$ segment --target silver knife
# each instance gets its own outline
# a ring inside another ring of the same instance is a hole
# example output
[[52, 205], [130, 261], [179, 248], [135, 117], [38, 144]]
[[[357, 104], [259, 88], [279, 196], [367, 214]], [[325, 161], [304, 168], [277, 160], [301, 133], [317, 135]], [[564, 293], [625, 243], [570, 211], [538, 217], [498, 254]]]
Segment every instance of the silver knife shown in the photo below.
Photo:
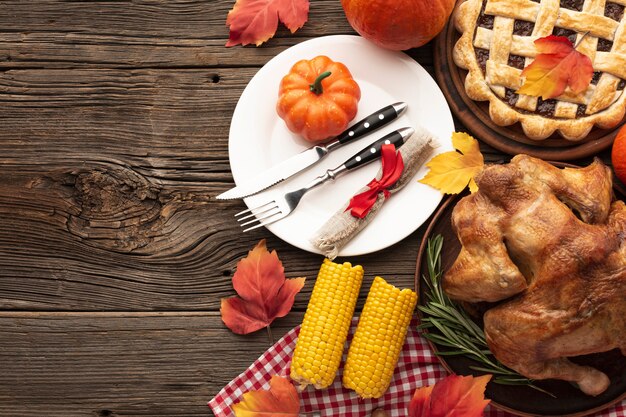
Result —
[[398, 102], [385, 107], [375, 112], [351, 126], [331, 141], [323, 145], [316, 145], [286, 160], [258, 175], [251, 181], [243, 183], [215, 197], [220, 200], [236, 199], [250, 196], [266, 189], [282, 181], [307, 168], [320, 160], [331, 151], [360, 138], [382, 127], [397, 118], [407, 108], [407, 104], [403, 102]]

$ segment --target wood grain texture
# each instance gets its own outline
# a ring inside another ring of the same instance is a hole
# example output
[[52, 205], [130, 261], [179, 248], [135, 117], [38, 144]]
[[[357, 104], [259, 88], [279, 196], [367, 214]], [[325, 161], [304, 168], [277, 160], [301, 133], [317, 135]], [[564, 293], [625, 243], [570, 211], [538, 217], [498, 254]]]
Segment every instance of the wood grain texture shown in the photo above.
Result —
[[[268, 333], [261, 331], [244, 337], [227, 332], [217, 313], [49, 313], [3, 313], [0, 317], [0, 415], [25, 417], [58, 416], [72, 417], [173, 416], [212, 415], [206, 403], [221, 389], [225, 382], [242, 372], [269, 347]], [[300, 322], [303, 314], [293, 313], [273, 325], [273, 334], [277, 339]]]
[[[214, 202], [202, 185], [164, 184], [151, 180], [124, 165], [85, 163], [73, 170], [61, 169], [41, 175], [30, 176], [14, 174], [0, 196], [0, 268], [0, 307], [42, 310], [141, 310], [145, 309], [202, 310], [219, 308], [219, 298], [234, 294], [230, 281], [237, 261], [262, 238], [269, 238], [268, 246], [278, 251], [289, 276], [306, 276], [310, 279], [295, 307], [304, 308], [322, 257], [300, 251], [274, 238], [265, 230], [243, 235], [232, 215], [242, 208], [240, 202]], [[385, 257], [363, 257], [350, 259], [363, 264], [370, 272], [393, 278], [400, 285], [410, 285], [419, 238], [417, 233], [380, 254], [398, 259], [393, 265], [385, 261]]]

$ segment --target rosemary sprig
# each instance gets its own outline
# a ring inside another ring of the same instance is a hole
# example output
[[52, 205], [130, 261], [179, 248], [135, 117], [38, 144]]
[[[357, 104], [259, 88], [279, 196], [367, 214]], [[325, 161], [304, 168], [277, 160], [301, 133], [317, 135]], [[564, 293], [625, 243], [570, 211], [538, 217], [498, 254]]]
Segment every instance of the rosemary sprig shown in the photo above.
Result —
[[442, 273], [441, 262], [441, 252], [443, 245], [443, 238], [441, 234], [429, 239], [427, 243], [427, 261], [428, 276], [424, 275], [423, 279], [429, 290], [425, 292], [427, 301], [424, 306], [419, 306], [420, 311], [426, 314], [418, 328], [422, 331], [422, 335], [436, 345], [448, 349], [435, 352], [438, 356], [464, 355], [478, 362], [478, 366], [470, 366], [472, 370], [493, 374], [492, 382], [504, 385], [525, 385], [554, 397], [554, 395], [533, 384], [533, 380], [524, 377], [500, 363], [489, 350], [483, 330], [469, 317], [465, 310], [461, 308], [447, 296], [440, 285]]

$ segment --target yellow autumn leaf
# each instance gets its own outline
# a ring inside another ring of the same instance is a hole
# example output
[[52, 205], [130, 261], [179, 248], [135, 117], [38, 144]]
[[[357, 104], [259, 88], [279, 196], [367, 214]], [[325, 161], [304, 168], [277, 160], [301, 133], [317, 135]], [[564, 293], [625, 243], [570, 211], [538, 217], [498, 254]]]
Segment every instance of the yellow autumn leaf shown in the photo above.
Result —
[[468, 185], [471, 192], [473, 193], [479, 189], [474, 179], [475, 175], [483, 169], [484, 163], [483, 155], [480, 151], [478, 141], [468, 134], [456, 132], [452, 134], [452, 143], [456, 151], [445, 152], [434, 157], [425, 165], [430, 169], [425, 176], [420, 182], [431, 186], [447, 194], [457, 194], [464, 190]]

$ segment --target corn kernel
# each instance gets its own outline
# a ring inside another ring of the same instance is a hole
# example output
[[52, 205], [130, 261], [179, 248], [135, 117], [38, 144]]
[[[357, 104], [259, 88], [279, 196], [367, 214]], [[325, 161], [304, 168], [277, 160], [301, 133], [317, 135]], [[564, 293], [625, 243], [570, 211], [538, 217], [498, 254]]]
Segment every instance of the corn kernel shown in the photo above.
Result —
[[[370, 289], [353, 339], [350, 345], [344, 370], [343, 381], [344, 386], [353, 390], [363, 398], [380, 398], [388, 388], [404, 342], [409, 324], [417, 301], [417, 294], [409, 289], [401, 290], [389, 284], [382, 277], [376, 277]], [[378, 355], [377, 360], [373, 360], [374, 355]]]
[[350, 263], [337, 264], [325, 259], [319, 271], [303, 321], [293, 355], [290, 376], [303, 389], [309, 384], [318, 389], [327, 388], [334, 380], [339, 367], [363, 277], [363, 268], [358, 265], [353, 267]]

